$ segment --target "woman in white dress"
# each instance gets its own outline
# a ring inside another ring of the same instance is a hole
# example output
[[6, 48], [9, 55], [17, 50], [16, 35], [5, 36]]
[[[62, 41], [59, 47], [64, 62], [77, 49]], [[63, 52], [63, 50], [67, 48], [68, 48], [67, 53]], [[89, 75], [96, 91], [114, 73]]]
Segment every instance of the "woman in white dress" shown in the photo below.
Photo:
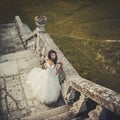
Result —
[[32, 89], [34, 97], [35, 97], [41, 101], [43, 103], [49, 104], [53, 102], [56, 102], [58, 99], [60, 95], [61, 87], [59, 81], [58, 75], [60, 71], [63, 64], [61, 63], [63, 62], [58, 62], [57, 54], [56, 51], [52, 50], [51, 49], [48, 53], [48, 55], [45, 59], [47, 68], [45, 69], [44, 69], [37, 67], [34, 68], [28, 73], [27, 84], [29, 84]]

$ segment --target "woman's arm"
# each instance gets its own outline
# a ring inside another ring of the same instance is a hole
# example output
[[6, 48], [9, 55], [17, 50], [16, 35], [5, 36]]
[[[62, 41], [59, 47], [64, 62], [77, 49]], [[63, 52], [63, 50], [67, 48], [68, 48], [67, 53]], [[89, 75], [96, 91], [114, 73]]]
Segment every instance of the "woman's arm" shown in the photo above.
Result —
[[61, 66], [62, 68], [63, 64], [61, 61], [56, 64], [60, 64], [60, 68]]
[[44, 68], [47, 69], [46, 61], [47, 62], [48, 61], [48, 57], [46, 56], [44, 60], [45, 61], [44, 64]]
[[56, 63], [59, 65], [56, 72], [56, 75], [59, 74], [63, 65], [63, 63], [61, 62]]

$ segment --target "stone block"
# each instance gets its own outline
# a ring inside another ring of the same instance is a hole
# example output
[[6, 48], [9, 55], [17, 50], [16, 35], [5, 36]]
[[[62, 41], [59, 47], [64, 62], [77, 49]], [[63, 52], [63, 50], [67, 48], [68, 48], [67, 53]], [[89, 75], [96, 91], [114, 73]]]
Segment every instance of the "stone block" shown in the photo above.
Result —
[[5, 79], [0, 77], [0, 88], [3, 89], [5, 88], [4, 80]]
[[33, 101], [31, 100], [27, 100], [27, 103], [29, 107], [34, 106]]
[[[18, 74], [18, 70], [17, 63], [16, 61], [11, 61], [9, 62], [1, 63], [0, 66], [0, 76], [4, 76], [4, 75], [8, 76]], [[6, 68], [7, 68], [7, 69], [6, 70]]]
[[23, 116], [22, 112], [19, 110], [17, 110], [9, 113], [9, 118], [8, 116], [9, 120], [20, 120]]
[[2, 99], [1, 102], [1, 110], [2, 114], [6, 114], [8, 112], [7, 107], [7, 105], [5, 99]]
[[18, 108], [21, 109], [25, 108], [27, 105], [25, 99], [18, 102]]
[[18, 68], [19, 70], [23, 70], [29, 68], [30, 65], [29, 65], [27, 60], [25, 59], [19, 59], [21, 60], [17, 60]]
[[27, 79], [27, 75], [29, 74], [25, 73], [27, 74], [20, 74], [20, 79], [22, 83], [22, 84], [26, 84], [25, 83]]
[[23, 84], [24, 93], [27, 100], [32, 99], [33, 99], [33, 93], [29, 86], [25, 84]]
[[8, 93], [9, 94], [16, 100], [22, 100], [23, 98], [22, 88], [20, 84], [20, 81], [15, 80], [11, 80], [13, 81], [6, 82], [6, 89]]
[[8, 96], [7, 97], [7, 104], [9, 111], [13, 111], [17, 110], [17, 105], [16, 101], [15, 101], [11, 98]]

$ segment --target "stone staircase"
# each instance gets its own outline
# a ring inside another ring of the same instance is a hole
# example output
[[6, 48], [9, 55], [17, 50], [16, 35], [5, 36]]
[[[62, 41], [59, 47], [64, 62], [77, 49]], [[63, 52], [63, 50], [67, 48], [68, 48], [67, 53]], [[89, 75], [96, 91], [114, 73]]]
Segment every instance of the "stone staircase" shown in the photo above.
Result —
[[50, 105], [41, 104], [37, 99], [32, 96], [32, 90], [26, 85], [25, 80], [26, 82], [27, 73], [34, 67], [41, 67], [40, 62], [40, 57], [36, 55], [30, 50], [23, 50], [13, 53], [11, 53], [3, 55], [0, 58], [0, 78], [1, 92], [0, 96], [1, 106], [1, 120], [11, 120], [20, 119], [31, 120], [35, 119], [36, 120], [51, 119], [55, 118], [54, 119], [66, 117], [71, 113], [68, 112], [70, 107], [71, 106], [65, 105], [61, 97], [58, 102], [54, 104]]
[[24, 120], [69, 120], [73, 118], [73, 116], [69, 110], [71, 106], [65, 105], [51, 109], [42, 111], [43, 112], [33, 113], [32, 112], [31, 116], [21, 119]]
[[0, 54], [5, 54], [18, 51], [21, 50], [25, 49], [24, 48], [23, 45], [17, 46], [14, 44], [19, 41], [20, 41], [20, 39], [18, 33], [16, 29], [15, 23], [11, 23], [7, 24], [4, 24], [0, 25]]
[[[35, 21], [37, 28], [32, 32], [28, 26], [22, 22], [19, 16], [16, 16], [14, 23], [4, 24], [0, 25], [0, 120], [100, 120], [120, 120], [120, 94], [114, 91], [104, 87], [85, 79], [81, 77], [71, 64], [63, 54], [46, 31], [45, 31], [44, 27], [46, 22], [46, 16], [40, 17], [36, 16]], [[43, 68], [44, 59], [50, 49], [56, 50], [59, 58], [62, 58], [63, 66], [62, 70], [59, 77], [60, 82], [62, 90], [61, 95], [57, 102], [47, 105], [42, 103], [34, 97], [30, 88], [26, 83], [27, 74], [31, 69], [35, 67], [39, 67]], [[95, 101], [95, 107], [89, 110], [87, 104], [89, 100]], [[111, 113], [114, 119], [107, 119]], [[110, 114], [106, 114], [110, 112]]]
[[25, 83], [28, 72], [34, 67], [42, 67], [41, 63], [41, 59], [40, 56], [33, 51], [31, 50], [25, 49], [23, 45], [22, 44], [18, 46], [18, 45], [15, 44], [20, 41], [20, 38], [15, 25], [14, 23], [10, 23], [8, 24], [0, 25], [0, 120], [15, 120], [19, 119], [24, 120], [33, 120], [33, 119], [37, 120], [41, 120], [45, 119], [47, 120], [60, 119], [64, 119], [68, 118], [71, 119], [67, 116], [69, 116], [72, 114], [69, 112], [70, 106], [67, 105], [66, 106], [61, 96], [60, 98], [57, 102], [50, 105], [46, 105], [41, 103], [37, 99], [32, 96], [32, 91], [26, 83]]

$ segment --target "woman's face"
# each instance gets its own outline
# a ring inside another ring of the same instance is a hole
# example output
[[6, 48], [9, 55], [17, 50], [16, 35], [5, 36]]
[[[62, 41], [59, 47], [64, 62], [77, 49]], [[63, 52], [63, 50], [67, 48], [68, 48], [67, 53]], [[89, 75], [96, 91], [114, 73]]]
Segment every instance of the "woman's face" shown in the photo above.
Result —
[[51, 53], [51, 59], [55, 59], [56, 58], [56, 54], [55, 53]]

